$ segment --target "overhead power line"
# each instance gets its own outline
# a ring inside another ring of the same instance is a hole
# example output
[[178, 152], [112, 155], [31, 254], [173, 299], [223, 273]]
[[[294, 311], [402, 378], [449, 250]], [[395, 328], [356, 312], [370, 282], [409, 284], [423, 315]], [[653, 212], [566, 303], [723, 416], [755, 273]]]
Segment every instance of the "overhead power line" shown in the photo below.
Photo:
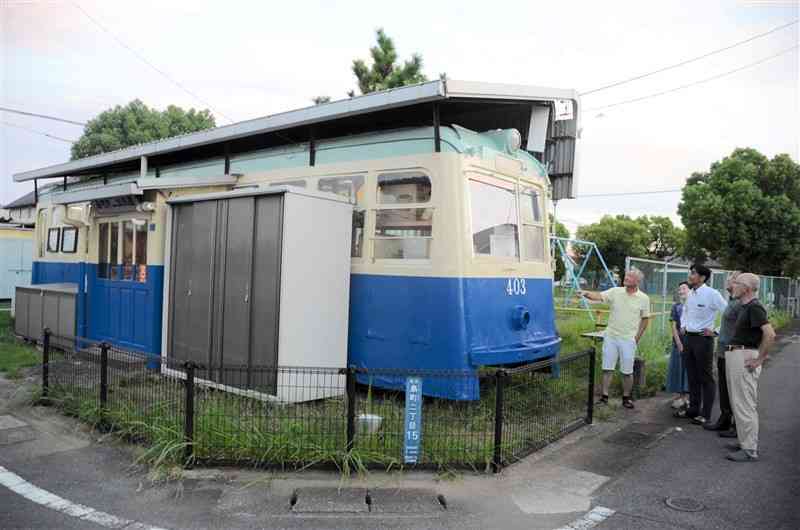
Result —
[[0, 111], [12, 113], [22, 115], [35, 117], [45, 119], [76, 125], [81, 126], [86, 126], [86, 123], [79, 122], [75, 121], [48, 115], [33, 113], [4, 107], [0, 107]]
[[673, 193], [677, 193], [683, 191], [680, 189], [670, 189], [668, 190], [640, 191], [632, 192], [603, 193], [595, 194], [581, 194], [576, 197], [576, 199], [586, 198], [603, 197], [629, 196], [638, 195], [664, 194]]
[[20, 125], [3, 121], [0, 121], [0, 124], [7, 126], [21, 129], [36, 134], [48, 137], [53, 139], [72, 144], [77, 142], [76, 141], [67, 139], [61, 137]]
[[797, 49], [800, 45], [795, 45], [782, 51], [757, 61], [753, 62], [732, 70], [703, 79], [666, 90], [647, 95], [606, 105], [585, 109], [586, 112], [605, 109], [648, 99], [660, 96], [705, 83], [733, 74], [758, 65], [785, 54]]
[[797, 24], [799, 20], [795, 20], [790, 22], [749, 38], [695, 57], [646, 73], [622, 80], [581, 93], [579, 94], [583, 96], [622, 85], [634, 81], [638, 80], [679, 67], [698, 61], [711, 56], [731, 49], [750, 42], [791, 26]]
[[93, 17], [76, 2], [72, 2], [75, 7], [84, 14], [87, 18], [104, 32], [114, 39], [117, 43], [130, 52], [142, 62], [154, 70], [166, 79], [202, 104], [232, 123], [234, 120], [223, 113], [213, 108], [210, 104], [165, 72], [156, 66], [141, 54], [129, 46], [95, 18]]

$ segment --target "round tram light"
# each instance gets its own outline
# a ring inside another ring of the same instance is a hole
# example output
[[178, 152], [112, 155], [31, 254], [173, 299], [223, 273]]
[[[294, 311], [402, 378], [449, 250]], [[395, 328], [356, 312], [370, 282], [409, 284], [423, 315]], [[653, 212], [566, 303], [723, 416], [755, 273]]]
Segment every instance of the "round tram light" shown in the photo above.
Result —
[[522, 140], [520, 132], [516, 129], [511, 128], [506, 131], [507, 136], [506, 143], [506, 148], [510, 154], [514, 154], [521, 146], [521, 142]]

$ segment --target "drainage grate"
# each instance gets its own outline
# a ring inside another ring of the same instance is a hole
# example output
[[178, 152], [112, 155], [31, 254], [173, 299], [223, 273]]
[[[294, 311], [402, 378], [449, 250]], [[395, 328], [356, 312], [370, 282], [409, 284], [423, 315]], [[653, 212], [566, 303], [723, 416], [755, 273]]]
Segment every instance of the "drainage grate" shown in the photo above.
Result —
[[690, 512], [698, 512], [706, 508], [702, 503], [691, 498], [681, 497], [669, 497], [665, 499], [666, 506], [679, 511]]

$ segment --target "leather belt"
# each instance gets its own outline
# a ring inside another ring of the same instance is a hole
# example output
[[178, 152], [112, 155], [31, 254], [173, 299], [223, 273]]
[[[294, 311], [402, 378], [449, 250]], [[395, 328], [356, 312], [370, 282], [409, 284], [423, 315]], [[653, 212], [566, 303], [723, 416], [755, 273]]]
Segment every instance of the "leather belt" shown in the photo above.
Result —
[[[686, 334], [686, 335], [691, 336], [706, 336], [703, 332], [691, 332], [687, 331]], [[707, 336], [709, 337], [711, 337], [711, 335]]]

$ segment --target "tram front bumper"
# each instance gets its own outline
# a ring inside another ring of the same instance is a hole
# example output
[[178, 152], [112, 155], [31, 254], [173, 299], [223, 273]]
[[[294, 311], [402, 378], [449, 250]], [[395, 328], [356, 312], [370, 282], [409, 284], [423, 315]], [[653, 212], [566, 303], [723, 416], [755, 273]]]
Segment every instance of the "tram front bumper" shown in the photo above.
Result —
[[560, 344], [562, 339], [559, 337], [551, 337], [541, 341], [534, 341], [499, 347], [495, 348], [475, 349], [470, 352], [470, 361], [473, 366], [479, 366], [509, 364], [538, 360], [554, 356], [558, 353]]

